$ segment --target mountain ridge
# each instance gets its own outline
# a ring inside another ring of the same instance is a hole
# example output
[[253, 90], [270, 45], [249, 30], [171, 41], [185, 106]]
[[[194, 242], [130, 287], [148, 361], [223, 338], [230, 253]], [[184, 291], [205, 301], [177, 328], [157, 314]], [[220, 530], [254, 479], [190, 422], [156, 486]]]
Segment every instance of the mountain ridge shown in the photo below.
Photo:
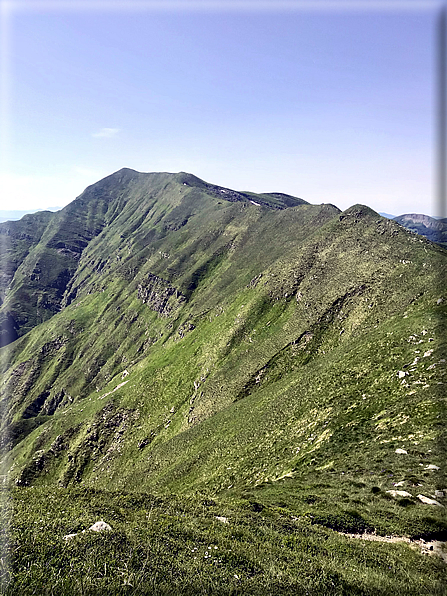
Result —
[[[0, 350], [4, 382], [0, 389], [2, 470], [10, 488], [20, 501], [28, 491], [101, 491], [115, 495], [131, 493], [200, 498], [251, 513], [250, 532], [274, 519], [310, 524], [306, 532], [372, 532], [445, 540], [447, 529], [443, 507], [423, 505], [417, 494], [428, 496], [445, 490], [444, 382], [446, 297], [444, 278], [446, 249], [384, 218], [365, 205], [354, 205], [342, 212], [330, 204], [314, 205], [292, 199], [236, 191], [225, 201], [221, 189], [182, 173], [146, 175], [123, 169], [87, 189], [63, 215], [41, 215], [32, 237], [28, 220], [8, 228], [15, 261], [9, 275], [17, 277], [2, 306], [7, 315], [20, 296], [30, 296], [30, 314], [36, 310], [32, 298], [36, 288], [59, 306], [44, 320], [27, 321], [21, 335]], [[47, 286], [69, 262], [73, 268], [60, 297]], [[393, 593], [388, 582], [385, 589], [374, 574], [364, 580], [376, 594]], [[404, 557], [402, 577], [415, 572], [408, 553]], [[406, 499], [390, 495], [395, 486], [405, 486]], [[50, 271], [35, 272], [36, 263], [52, 262]], [[380, 562], [380, 575], [388, 566]]]
[[[26, 221], [0, 223], [0, 234], [4, 247], [2, 251], [3, 265], [0, 289], [1, 309], [0, 329], [4, 345], [30, 329], [35, 323], [47, 319], [60, 309], [64, 292], [77, 267], [77, 262], [87, 244], [117, 217], [124, 206], [121, 195], [123, 188], [133, 187], [135, 192], [145, 199], [145, 187], [150, 184], [151, 192], [158, 192], [166, 185], [170, 183], [201, 189], [226, 201], [238, 201], [249, 202], [258, 195], [249, 195], [207, 183], [190, 174], [151, 173], [145, 174], [125, 167], [89, 186], [74, 201], [57, 213], [43, 212], [26, 216]], [[281, 209], [288, 205], [306, 203], [289, 195], [277, 196], [259, 195], [258, 202], [268, 208]], [[43, 217], [47, 223], [47, 228], [42, 231], [42, 237], [36, 238], [21, 229], [40, 223]], [[33, 283], [33, 297], [22, 294], [22, 283], [16, 284], [14, 278], [26, 278]], [[19, 245], [28, 242], [26, 254], [16, 257]], [[52, 274], [46, 275], [41, 284], [42, 266]], [[96, 211], [89, 213], [88, 208], [96, 204]], [[134, 196], [133, 203], [135, 209], [139, 209]], [[171, 201], [179, 201], [171, 194]], [[51, 266], [46, 262], [50, 258]]]

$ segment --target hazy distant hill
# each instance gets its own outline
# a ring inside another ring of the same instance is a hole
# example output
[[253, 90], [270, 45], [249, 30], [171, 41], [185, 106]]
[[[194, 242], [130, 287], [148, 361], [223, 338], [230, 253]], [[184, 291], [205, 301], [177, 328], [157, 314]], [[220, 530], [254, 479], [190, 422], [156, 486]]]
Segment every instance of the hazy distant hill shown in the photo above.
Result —
[[436, 219], [426, 215], [420, 214], [406, 214], [394, 218], [395, 221], [409, 230], [424, 236], [433, 242], [436, 242], [447, 246], [447, 218], [442, 218]]
[[[155, 575], [160, 554], [177, 570], [170, 580], [190, 594], [197, 593], [197, 569], [213, 594], [235, 593], [322, 594], [440, 594], [441, 560], [425, 557], [408, 546], [373, 543], [356, 545], [337, 532], [446, 539], [445, 507], [423, 504], [418, 495], [444, 503], [444, 491], [445, 337], [445, 248], [358, 204], [342, 212], [331, 204], [314, 205], [282, 193], [240, 192], [207, 183], [190, 174], [140, 173], [125, 168], [87, 188], [75, 201], [57, 213], [42, 212], [0, 225], [3, 247], [2, 286], [3, 347], [1, 399], [4, 482], [15, 487], [17, 536], [24, 536], [21, 549], [11, 550], [28, 585], [31, 560], [36, 560], [34, 529], [25, 531], [33, 517], [46, 528], [35, 573], [58, 573], [54, 552], [63, 553], [42, 511], [50, 503], [61, 509], [57, 532], [76, 532], [94, 521], [79, 522], [83, 509], [112, 523], [117, 533], [97, 547], [84, 537], [110, 575], [103, 580], [121, 590], [123, 578], [115, 553], [133, 551], [138, 572]], [[204, 543], [220, 548], [212, 576], [190, 554]]]

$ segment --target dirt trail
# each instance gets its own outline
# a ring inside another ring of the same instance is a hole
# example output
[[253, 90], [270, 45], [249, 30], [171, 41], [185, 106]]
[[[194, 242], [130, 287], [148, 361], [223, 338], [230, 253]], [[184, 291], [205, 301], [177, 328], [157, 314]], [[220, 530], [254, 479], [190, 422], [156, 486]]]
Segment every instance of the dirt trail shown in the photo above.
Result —
[[97, 398], [99, 401], [99, 399], [103, 399], [117, 390], [130, 381], [127, 380], [119, 384], [112, 390], [104, 394]]
[[381, 536], [369, 533], [358, 534], [338, 532], [348, 537], [353, 538], [371, 541], [387, 542], [391, 543], [404, 542], [410, 545], [411, 547], [420, 549], [422, 554], [426, 554], [434, 556], [439, 556], [447, 564], [447, 553], [443, 547], [446, 543], [441, 541], [424, 541], [423, 539], [411, 540], [410, 538], [403, 536]]

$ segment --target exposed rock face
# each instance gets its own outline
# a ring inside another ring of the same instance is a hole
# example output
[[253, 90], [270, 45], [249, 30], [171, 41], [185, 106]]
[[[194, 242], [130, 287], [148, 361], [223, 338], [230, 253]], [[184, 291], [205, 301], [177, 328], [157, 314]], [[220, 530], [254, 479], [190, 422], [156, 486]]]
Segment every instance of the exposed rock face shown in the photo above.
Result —
[[68, 454], [68, 464], [65, 469], [60, 483], [64, 486], [80, 481], [85, 468], [94, 461], [93, 471], [97, 472], [102, 469], [109, 469], [111, 460], [120, 454], [123, 437], [128, 429], [139, 418], [139, 412], [127, 409], [116, 409], [111, 401], [96, 414], [94, 421], [87, 429], [84, 437]]
[[35, 452], [33, 458], [29, 464], [24, 467], [20, 475], [16, 480], [16, 486], [28, 486], [39, 476], [47, 473], [49, 469], [56, 459], [61, 458], [69, 448], [71, 440], [75, 437], [79, 430], [80, 426], [76, 426], [69, 429], [61, 435], [58, 435], [48, 450], [40, 449]]
[[234, 190], [216, 185], [208, 184], [207, 183], [206, 188], [209, 193], [224, 200], [231, 202], [249, 202], [258, 206], [262, 206], [271, 209], [275, 209], [282, 210], [289, 206], [294, 206], [298, 204], [304, 204], [307, 202], [295, 197], [282, 193], [275, 192], [271, 193], [264, 193], [261, 197], [272, 198], [278, 200], [277, 205], [268, 200], [264, 200], [258, 195], [254, 201], [251, 194]]
[[[68, 338], [64, 336], [60, 336], [42, 345], [34, 357], [21, 363], [15, 367], [6, 383], [6, 379], [0, 389], [0, 402], [3, 406], [3, 423], [13, 415], [8, 412], [13, 400], [17, 407], [32, 389], [37, 379], [51, 360], [57, 353], [61, 354], [60, 358], [63, 359], [63, 348], [68, 344]], [[65, 397], [69, 397], [64, 390], [58, 389], [49, 383], [32, 401], [25, 406], [22, 415], [23, 419], [34, 417], [41, 413], [52, 416]], [[3, 436], [0, 440], [0, 446], [5, 442]]]
[[215, 185], [207, 185], [207, 190], [212, 194], [225, 200], [231, 202], [241, 201], [245, 201], [250, 200], [250, 196], [245, 193], [236, 191], [226, 188]]
[[169, 317], [177, 307], [187, 300], [174, 286], [167, 281], [153, 274], [149, 274], [146, 280], [138, 285], [138, 298], [148, 305], [150, 309], [156, 312], [163, 317]]

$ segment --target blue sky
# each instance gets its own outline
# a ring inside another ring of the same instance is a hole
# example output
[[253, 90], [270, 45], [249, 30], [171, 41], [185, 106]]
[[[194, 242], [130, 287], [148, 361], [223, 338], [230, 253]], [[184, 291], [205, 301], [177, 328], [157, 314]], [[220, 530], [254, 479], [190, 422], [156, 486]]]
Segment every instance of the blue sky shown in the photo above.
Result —
[[330, 2], [320, 5], [288, 2], [286, 8], [252, 2], [249, 8], [231, 2], [190, 4], [187, 0], [165, 11], [152, 3], [116, 6], [78, 3], [64, 9], [64, 4], [32, 2], [13, 5], [3, 30], [8, 35], [3, 45], [3, 117], [2, 209], [26, 209], [62, 206], [74, 199], [88, 185], [125, 166], [141, 171], [188, 171], [208, 181], [239, 190], [289, 193], [313, 203], [332, 203], [344, 209], [358, 202], [392, 214], [419, 212], [436, 215], [436, 106], [435, 29], [439, 3], [391, 3], [384, 10], [365, 0], [363, 11], [353, 4], [345, 8]]

